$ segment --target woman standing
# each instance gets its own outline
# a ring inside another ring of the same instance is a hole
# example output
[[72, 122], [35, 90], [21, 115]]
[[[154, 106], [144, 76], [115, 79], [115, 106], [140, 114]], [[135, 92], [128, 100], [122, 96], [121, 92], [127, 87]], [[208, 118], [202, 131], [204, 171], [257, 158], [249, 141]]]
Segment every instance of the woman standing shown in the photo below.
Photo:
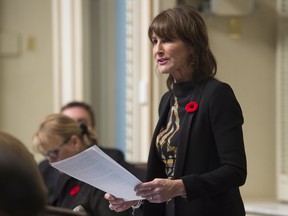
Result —
[[[156, 215], [161, 216], [244, 216], [245, 212], [239, 189], [245, 182], [247, 173], [246, 166], [246, 160], [242, 130], [243, 118], [240, 106], [230, 86], [214, 78], [217, 68], [216, 61], [209, 47], [208, 36], [206, 26], [199, 12], [193, 6], [179, 6], [172, 9], [165, 10], [155, 17], [149, 28], [148, 34], [153, 46], [153, 55], [160, 73], [169, 75], [167, 81], [168, 92], [163, 95], [159, 107], [159, 120], [153, 135], [148, 159], [147, 182], [138, 185], [135, 189], [137, 195], [145, 200], [143, 206], [144, 216]], [[127, 202], [110, 194], [106, 194], [105, 198], [109, 200], [111, 209], [119, 212], [131, 207], [139, 207], [141, 203], [134, 201]]]

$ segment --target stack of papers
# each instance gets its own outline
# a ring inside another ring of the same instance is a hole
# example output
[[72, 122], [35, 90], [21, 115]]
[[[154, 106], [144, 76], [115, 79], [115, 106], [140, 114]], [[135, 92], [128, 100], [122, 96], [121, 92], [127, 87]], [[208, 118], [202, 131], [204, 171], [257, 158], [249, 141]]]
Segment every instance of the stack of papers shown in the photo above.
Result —
[[74, 156], [51, 164], [53, 167], [70, 176], [93, 186], [111, 194], [119, 198], [123, 198], [125, 200], [139, 200], [142, 198], [137, 196], [134, 190], [135, 186], [141, 183], [141, 181], [128, 171], [111, 158], [106, 154], [98, 147], [94, 145], [86, 150]]

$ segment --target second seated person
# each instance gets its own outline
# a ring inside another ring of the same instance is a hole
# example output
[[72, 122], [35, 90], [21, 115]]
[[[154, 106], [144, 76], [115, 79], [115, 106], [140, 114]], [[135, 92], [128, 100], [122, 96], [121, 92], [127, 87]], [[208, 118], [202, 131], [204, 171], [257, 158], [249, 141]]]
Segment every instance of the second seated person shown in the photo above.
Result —
[[[91, 131], [95, 131], [96, 124], [95, 119], [95, 115], [93, 110], [91, 106], [85, 102], [81, 101], [71, 101], [63, 106], [61, 109], [61, 113], [66, 115], [73, 119], [79, 123], [85, 123]], [[61, 190], [58, 183], [59, 179], [59, 171], [51, 166], [50, 165], [48, 160], [43, 160], [39, 165], [40, 171], [46, 185], [48, 192], [47, 204], [51, 205], [55, 205], [57, 202], [59, 194], [59, 190]], [[109, 148], [99, 145], [97, 138], [97, 136], [93, 143], [97, 145], [101, 148], [102, 152], [103, 151], [112, 158], [118, 163], [137, 177], [144, 182], [146, 173], [144, 169], [141, 169], [126, 161], [123, 153], [119, 149], [113, 148]]]
[[[85, 102], [81, 101], [72, 101], [64, 105], [61, 109], [61, 113], [62, 113], [77, 121], [79, 123], [85, 123], [91, 130], [95, 131], [96, 125], [94, 112], [91, 106]], [[100, 144], [96, 143], [101, 149], [102, 150], [122, 166], [132, 173], [133, 174], [143, 182], [146, 178], [146, 174], [145, 169], [137, 167], [133, 164], [127, 162], [122, 151], [118, 149], [114, 148], [110, 148], [104, 147]]]
[[[46, 157], [50, 163], [65, 159], [75, 155], [85, 150], [96, 143], [95, 133], [88, 128], [84, 123], [80, 124], [73, 119], [63, 114], [51, 114], [46, 117], [39, 127], [38, 131], [34, 134], [33, 143], [35, 149]], [[108, 201], [104, 199], [104, 193], [103, 191], [83, 182], [69, 176], [63, 173], [58, 172], [58, 181], [55, 187], [56, 187], [54, 191], [56, 193], [55, 197], [57, 197], [54, 201], [53, 205], [56, 206], [72, 209], [76, 211], [84, 211], [92, 216], [116, 216], [114, 215], [123, 216], [130, 215], [130, 211], [125, 211], [119, 214], [110, 210]]]

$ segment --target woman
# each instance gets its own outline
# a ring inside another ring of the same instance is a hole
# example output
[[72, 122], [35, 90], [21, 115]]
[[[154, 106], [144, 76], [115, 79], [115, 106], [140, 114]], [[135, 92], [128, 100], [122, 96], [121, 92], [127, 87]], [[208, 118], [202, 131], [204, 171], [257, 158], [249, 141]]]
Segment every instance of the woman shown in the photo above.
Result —
[[[79, 101], [72, 101], [61, 107], [61, 113], [66, 115], [79, 123], [85, 123], [90, 130], [95, 131], [96, 123], [95, 115], [93, 110], [91, 106], [85, 102]], [[48, 205], [53, 205], [58, 198], [59, 193], [57, 192], [63, 190], [58, 186], [59, 171], [50, 165], [48, 160], [45, 159], [39, 163], [39, 167], [41, 174], [43, 178], [48, 191], [47, 202]], [[98, 145], [97, 140], [93, 138], [93, 144], [96, 144], [103, 151], [109, 156], [122, 166], [133, 174], [141, 180], [144, 181], [145, 179], [145, 169], [140, 169], [134, 165], [126, 161], [123, 152], [115, 148], [109, 148]]]
[[[241, 109], [231, 88], [228, 84], [219, 81], [214, 78], [217, 68], [216, 61], [209, 47], [206, 25], [197, 10], [191, 6], [178, 6], [178, 7], [164, 11], [155, 17], [148, 30], [148, 34], [153, 46], [153, 56], [156, 61], [160, 74], [168, 74], [167, 84], [169, 91], [163, 95], [159, 107], [159, 120], [153, 135], [148, 160], [147, 181], [135, 187], [136, 195], [145, 200], [143, 206], [144, 216], [154, 215], [195, 216], [244, 216], [245, 212], [239, 189], [245, 182], [247, 173], [246, 168], [246, 160], [242, 130], [243, 118]], [[120, 212], [131, 207], [135, 208], [140, 206], [139, 202], [133, 201], [127, 202], [110, 194], [105, 194], [105, 198], [110, 202], [110, 209]]]
[[22, 215], [37, 216], [40, 212], [44, 211], [45, 204], [46, 190], [35, 161], [32, 154], [28, 150], [23, 143], [11, 135], [0, 131], [0, 186], [1, 184], [0, 193], [0, 215], [11, 216], [24, 216]]
[[[85, 150], [96, 143], [95, 134], [90, 130], [89, 130], [85, 124], [80, 124], [64, 114], [52, 114], [47, 116], [41, 124], [33, 139], [33, 143], [37, 151], [43, 154], [48, 159], [50, 163], [62, 160], [75, 155]], [[111, 212], [108, 207], [109, 203], [104, 198], [104, 192], [85, 183], [71, 177], [63, 173], [59, 173], [58, 181], [56, 185], [55, 192], [57, 198], [52, 205], [72, 209], [76, 211], [84, 211], [93, 216], [111, 216], [115, 215], [124, 216], [129, 215], [129, 211], [125, 211], [120, 214], [115, 212]], [[51, 175], [55, 175], [55, 173], [51, 173]]]

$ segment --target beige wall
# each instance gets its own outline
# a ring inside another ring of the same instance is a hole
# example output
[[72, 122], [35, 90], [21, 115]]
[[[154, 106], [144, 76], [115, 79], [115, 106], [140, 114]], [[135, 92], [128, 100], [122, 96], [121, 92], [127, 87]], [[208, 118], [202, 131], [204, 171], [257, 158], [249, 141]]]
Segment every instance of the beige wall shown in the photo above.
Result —
[[244, 134], [248, 163], [248, 175], [247, 182], [242, 189], [243, 198], [275, 197], [275, 72], [276, 22], [276, 1], [266, 0], [257, 0], [255, 10], [252, 15], [240, 18], [241, 30], [239, 39], [232, 39], [228, 33], [228, 18], [224, 17], [207, 17], [206, 19], [210, 35], [212, 49], [218, 61], [218, 78], [229, 83], [232, 87], [242, 107], [245, 119], [244, 128]]
[[[52, 64], [51, 41], [51, 4], [49, 0], [0, 0], [0, 33], [4, 34], [8, 33], [14, 35], [19, 38], [18, 55], [11, 57], [2, 55], [0, 58], [0, 130], [8, 132], [14, 135], [27, 144], [30, 149], [31, 143], [31, 137], [39, 123], [47, 113], [53, 112], [52, 98], [53, 94], [52, 83]], [[34, 43], [34, 49], [33, 44], [29, 47], [29, 43]]]
[[[255, 12], [251, 15], [240, 19], [241, 25], [241, 34], [239, 39], [231, 39], [227, 32], [228, 18], [215, 16], [205, 17], [209, 31], [212, 49], [218, 61], [218, 78], [231, 84], [242, 107], [245, 119], [244, 131], [248, 163], [248, 177], [246, 185], [241, 189], [245, 198], [275, 197], [275, 47], [276, 31], [275, 0], [258, 0]], [[13, 134], [29, 145], [31, 141], [31, 137], [42, 118], [53, 111], [52, 65], [51, 34], [51, 4], [49, 0], [0, 0], [0, 32], [12, 32], [20, 36], [21, 40], [20, 53], [17, 57], [0, 57], [0, 130], [4, 130]], [[26, 48], [30, 35], [34, 38], [36, 47], [33, 51]]]

